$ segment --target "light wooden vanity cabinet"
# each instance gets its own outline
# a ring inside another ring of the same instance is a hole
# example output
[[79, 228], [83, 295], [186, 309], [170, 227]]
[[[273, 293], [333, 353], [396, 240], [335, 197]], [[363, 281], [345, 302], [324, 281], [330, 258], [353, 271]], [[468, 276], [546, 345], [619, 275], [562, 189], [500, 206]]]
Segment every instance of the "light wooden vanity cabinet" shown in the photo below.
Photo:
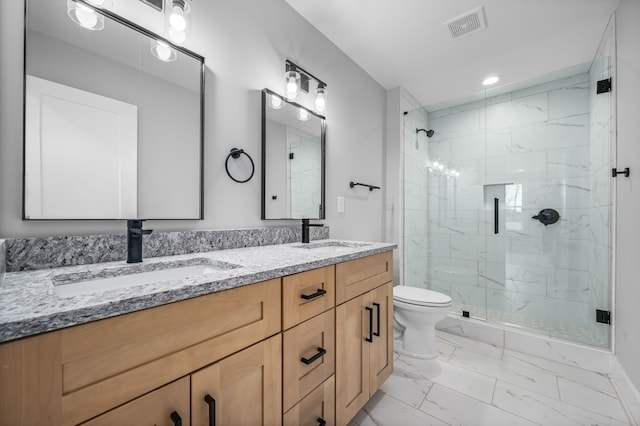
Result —
[[280, 425], [346, 425], [392, 372], [392, 251], [271, 280], [0, 344], [0, 425], [113, 425], [117, 424], [194, 425]]
[[393, 264], [391, 251], [381, 254], [336, 265], [336, 286], [339, 299], [345, 302], [336, 306], [336, 351], [338, 355], [336, 363], [336, 423], [345, 426], [365, 404], [391, 374], [393, 367]]

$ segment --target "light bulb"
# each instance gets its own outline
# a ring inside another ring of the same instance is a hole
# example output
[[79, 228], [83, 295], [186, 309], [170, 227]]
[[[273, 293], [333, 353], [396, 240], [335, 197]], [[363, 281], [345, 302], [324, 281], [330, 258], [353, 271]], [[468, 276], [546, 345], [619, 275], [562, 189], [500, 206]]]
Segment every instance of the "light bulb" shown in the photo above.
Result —
[[317, 89], [315, 103], [315, 108], [317, 112], [322, 112], [324, 111], [326, 107], [325, 90], [324, 86], [320, 85], [319, 85]]
[[76, 16], [80, 24], [85, 28], [92, 29], [96, 27], [98, 23], [98, 17], [96, 13], [92, 10], [84, 5], [78, 3], [75, 12], [76, 12]]
[[186, 32], [177, 30], [172, 27], [170, 28], [169, 29], [169, 36], [174, 43], [181, 44], [186, 40]]
[[156, 49], [157, 54], [159, 59], [166, 61], [171, 57], [171, 50], [170, 46], [163, 42], [159, 41], [158, 41]]
[[286, 90], [288, 99], [293, 99], [297, 96], [298, 86], [297, 82], [298, 74], [296, 71], [288, 71], [286, 78]]
[[433, 167], [436, 168], [440, 167], [439, 166], [439, 162], [438, 161], [434, 161], [433, 163]]
[[439, 170], [443, 170], [444, 168], [444, 164], [439, 163], [437, 166], [437, 167]]
[[169, 19], [170, 24], [172, 28], [178, 31], [184, 31], [186, 28], [186, 20], [184, 15], [184, 11], [179, 5], [173, 5], [172, 12]]
[[279, 109], [283, 107], [283, 101], [280, 97], [275, 95], [271, 95], [271, 104], [270, 104], [273, 109]]
[[308, 120], [309, 118], [309, 113], [306, 109], [302, 108], [300, 108], [298, 109], [298, 113], [297, 115], [299, 120], [304, 121]]

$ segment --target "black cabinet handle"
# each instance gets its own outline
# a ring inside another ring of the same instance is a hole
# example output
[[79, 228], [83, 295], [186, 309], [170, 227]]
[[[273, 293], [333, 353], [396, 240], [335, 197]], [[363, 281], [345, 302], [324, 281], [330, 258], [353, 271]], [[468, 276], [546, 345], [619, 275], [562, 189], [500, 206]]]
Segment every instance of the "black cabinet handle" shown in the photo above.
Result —
[[381, 311], [380, 313], [381, 308], [379, 303], [373, 303], [373, 304], [377, 309], [377, 332], [374, 332], [373, 335], [379, 337], [380, 337], [381, 321]]
[[369, 307], [365, 307], [369, 314], [369, 337], [364, 339], [368, 342], [373, 342], [373, 309]]
[[499, 200], [498, 198], [494, 198], [494, 234], [498, 234], [499, 232]]
[[301, 295], [300, 297], [305, 300], [311, 300], [322, 296], [327, 293], [327, 291], [322, 289], [318, 289], [317, 292], [309, 295]]
[[179, 414], [175, 411], [173, 411], [170, 415], [170, 417], [173, 422], [175, 426], [182, 426], [182, 420]]
[[310, 358], [301, 358], [301, 362], [308, 365], [312, 363], [327, 353], [326, 349], [322, 348], [323, 347], [318, 347], [317, 350], [318, 351], [315, 355]]
[[216, 413], [216, 403], [215, 399], [208, 394], [204, 396], [204, 401], [208, 404], [209, 408], [209, 426], [215, 426], [216, 421], [215, 417]]
[[317, 420], [318, 424], [318, 426], [324, 426], [326, 425], [326, 421], [322, 418], [318, 418]]

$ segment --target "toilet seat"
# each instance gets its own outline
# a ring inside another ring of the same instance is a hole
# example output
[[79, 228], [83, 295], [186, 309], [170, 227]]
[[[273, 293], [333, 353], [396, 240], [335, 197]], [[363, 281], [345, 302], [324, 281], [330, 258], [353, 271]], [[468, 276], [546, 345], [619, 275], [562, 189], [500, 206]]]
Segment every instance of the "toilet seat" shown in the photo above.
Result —
[[394, 300], [409, 304], [421, 306], [443, 307], [452, 305], [452, 301], [451, 297], [445, 294], [430, 290], [421, 288], [406, 286], [397, 286], [393, 288], [393, 294]]

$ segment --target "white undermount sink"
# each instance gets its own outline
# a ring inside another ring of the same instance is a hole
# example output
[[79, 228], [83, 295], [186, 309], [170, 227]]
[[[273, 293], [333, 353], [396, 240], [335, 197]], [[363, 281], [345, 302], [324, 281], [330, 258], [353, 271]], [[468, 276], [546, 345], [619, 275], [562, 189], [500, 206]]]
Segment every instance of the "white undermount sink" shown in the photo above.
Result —
[[65, 298], [82, 295], [99, 293], [136, 286], [171, 280], [178, 280], [196, 276], [216, 273], [240, 267], [237, 265], [200, 258], [188, 261], [145, 264], [103, 270], [95, 273], [85, 274], [61, 274], [53, 277], [54, 291], [60, 297]]

